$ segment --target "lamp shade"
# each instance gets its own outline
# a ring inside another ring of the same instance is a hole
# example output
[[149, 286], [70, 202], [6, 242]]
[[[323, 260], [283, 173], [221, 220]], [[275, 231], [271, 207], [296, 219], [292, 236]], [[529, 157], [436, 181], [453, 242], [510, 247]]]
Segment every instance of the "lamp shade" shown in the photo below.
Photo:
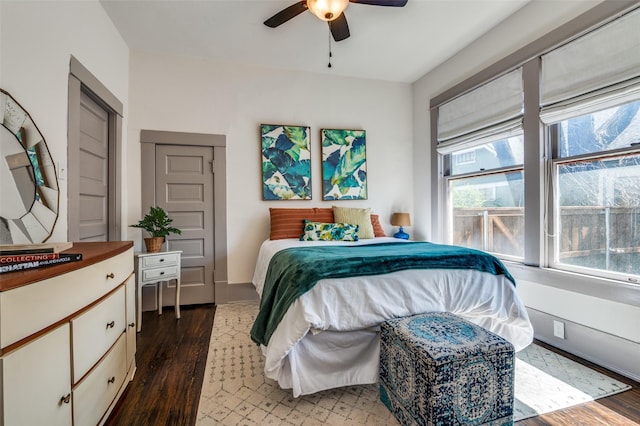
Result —
[[325, 21], [331, 21], [337, 19], [349, 4], [349, 0], [307, 0], [307, 6], [310, 11], [319, 18]]
[[391, 225], [394, 226], [401, 226], [399, 227], [407, 226], [411, 226], [410, 216], [409, 213], [394, 213], [392, 216], [391, 221]]

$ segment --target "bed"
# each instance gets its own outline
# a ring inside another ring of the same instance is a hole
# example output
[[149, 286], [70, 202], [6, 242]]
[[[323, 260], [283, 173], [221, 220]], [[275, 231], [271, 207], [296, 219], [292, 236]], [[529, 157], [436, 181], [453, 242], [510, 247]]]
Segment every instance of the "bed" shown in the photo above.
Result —
[[269, 270], [273, 258], [307, 250], [335, 251], [382, 250], [392, 253], [411, 250], [408, 245], [422, 246], [430, 250], [437, 246], [385, 237], [376, 237], [353, 241], [301, 241], [295, 238], [268, 239], [261, 245], [252, 282], [261, 298], [261, 308], [251, 333], [254, 341], [260, 345], [265, 358], [265, 376], [275, 380], [284, 389], [291, 389], [294, 397], [337, 387], [374, 383], [378, 381], [379, 349], [379, 325], [387, 319], [407, 316], [433, 311], [445, 311], [454, 313], [496, 333], [511, 342], [517, 351], [523, 349], [533, 341], [533, 331], [525, 308], [517, 294], [515, 284], [507, 271], [487, 271], [454, 267], [406, 269], [395, 270], [381, 274], [368, 274], [364, 272], [358, 276], [320, 279], [288, 303], [277, 302], [282, 315], [266, 334], [264, 322], [259, 320], [264, 310], [275, 310], [271, 303], [275, 292]]

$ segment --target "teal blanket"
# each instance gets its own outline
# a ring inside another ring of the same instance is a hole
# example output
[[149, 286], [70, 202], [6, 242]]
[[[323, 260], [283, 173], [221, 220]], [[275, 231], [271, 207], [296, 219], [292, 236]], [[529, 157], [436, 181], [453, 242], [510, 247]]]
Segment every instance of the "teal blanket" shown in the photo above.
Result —
[[317, 246], [289, 248], [276, 253], [271, 259], [263, 289], [259, 312], [251, 329], [251, 339], [258, 344], [267, 345], [273, 333], [289, 307], [296, 299], [314, 287], [318, 281], [324, 279], [383, 274], [410, 269], [472, 269], [497, 275], [502, 274], [515, 285], [515, 281], [501, 261], [488, 253], [463, 247], [422, 242], [398, 242], [351, 246]]

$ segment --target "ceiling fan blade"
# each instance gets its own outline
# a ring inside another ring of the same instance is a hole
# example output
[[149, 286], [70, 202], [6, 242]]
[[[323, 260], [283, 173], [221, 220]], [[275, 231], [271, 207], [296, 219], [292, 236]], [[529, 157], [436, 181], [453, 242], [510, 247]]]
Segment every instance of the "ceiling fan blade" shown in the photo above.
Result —
[[350, 37], [349, 27], [345, 15], [343, 11], [339, 17], [332, 21], [328, 22], [331, 33], [335, 41], [338, 42]]
[[401, 7], [405, 6], [408, 0], [348, 0], [352, 3], [357, 3], [378, 6]]
[[307, 8], [306, 0], [302, 0], [282, 10], [263, 22], [267, 26], [273, 28], [277, 27], [282, 24], [295, 17], [306, 10]]

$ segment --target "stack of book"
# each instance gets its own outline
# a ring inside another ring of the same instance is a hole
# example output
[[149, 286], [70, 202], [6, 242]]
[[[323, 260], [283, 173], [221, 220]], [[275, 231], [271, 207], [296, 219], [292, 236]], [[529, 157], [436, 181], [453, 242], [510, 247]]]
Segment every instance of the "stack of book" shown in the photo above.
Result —
[[82, 260], [82, 254], [63, 252], [73, 247], [73, 242], [62, 242], [60, 243], [49, 243], [18, 245], [14, 244], [0, 245], [0, 274], [10, 272], [27, 270]]

